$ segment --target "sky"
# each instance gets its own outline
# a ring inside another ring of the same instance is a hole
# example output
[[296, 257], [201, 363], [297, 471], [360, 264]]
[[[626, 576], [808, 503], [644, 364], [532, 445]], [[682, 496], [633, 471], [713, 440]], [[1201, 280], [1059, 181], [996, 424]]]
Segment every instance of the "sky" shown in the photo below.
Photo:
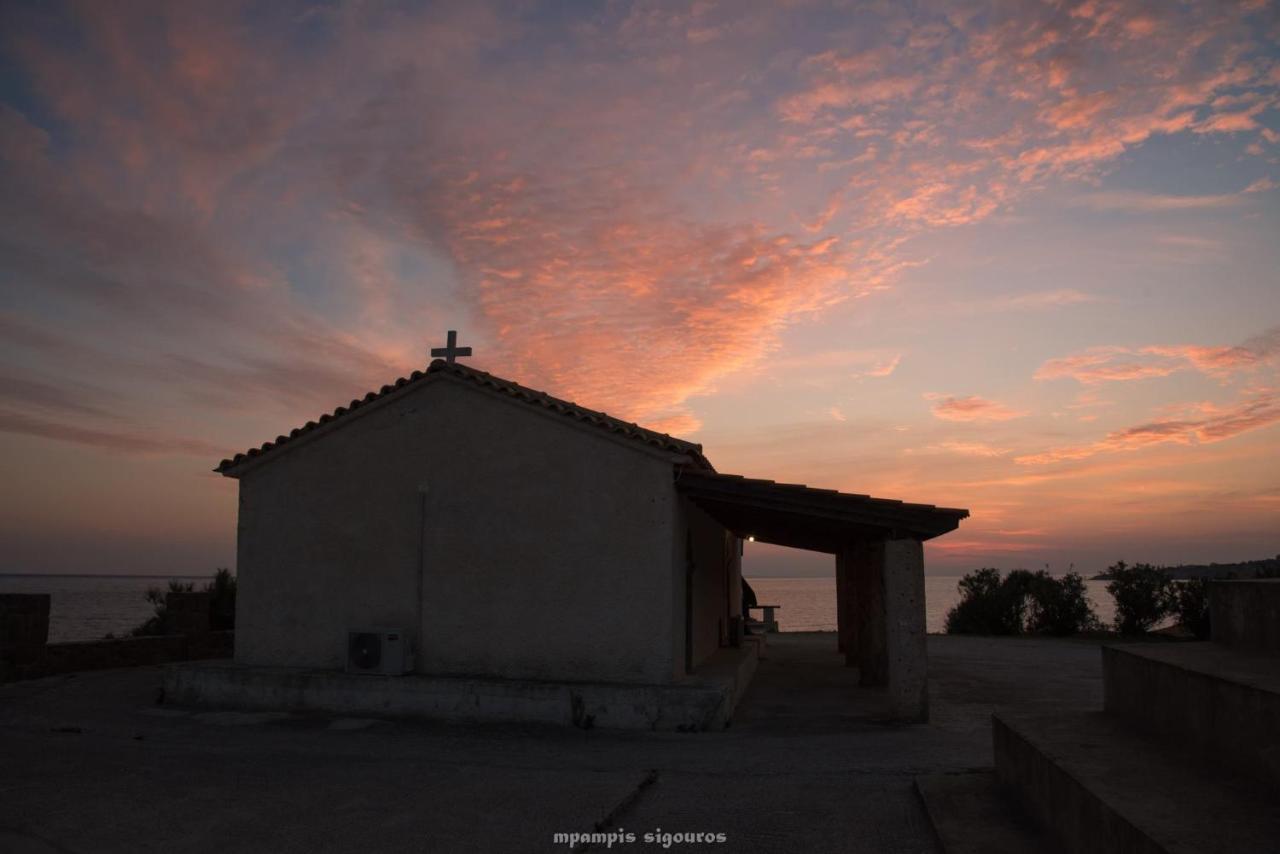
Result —
[[[1280, 551], [1280, 2], [704, 2], [684, 3], [3, 3], [0, 14], [0, 572], [199, 573], [234, 564], [236, 483], [210, 471], [221, 458], [268, 440], [417, 368], [454, 328], [478, 368], [702, 444], [717, 470], [971, 510], [960, 529], [925, 545], [929, 572], [949, 574], [981, 566], [1098, 570], [1119, 559], [1170, 564], [1269, 557]], [[830, 573], [829, 558], [754, 546], [747, 557], [753, 574]]]

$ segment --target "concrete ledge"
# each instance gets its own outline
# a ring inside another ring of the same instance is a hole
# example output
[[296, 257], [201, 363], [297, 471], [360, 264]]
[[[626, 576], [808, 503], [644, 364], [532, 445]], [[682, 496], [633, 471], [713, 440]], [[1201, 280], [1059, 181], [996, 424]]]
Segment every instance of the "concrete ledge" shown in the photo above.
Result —
[[1275, 840], [1280, 838], [1280, 814], [1273, 801], [1249, 779], [1233, 776], [1172, 746], [1139, 739], [1124, 723], [1097, 711], [1032, 717], [1002, 713], [992, 717], [997, 778], [1014, 792], [1019, 802], [1073, 854], [1193, 854], [1275, 852]]
[[255, 667], [219, 662], [173, 665], [165, 669], [164, 684], [166, 703], [251, 709], [305, 711], [408, 717], [465, 722], [536, 722], [588, 728], [693, 731], [725, 728], [755, 669], [756, 649], [754, 644], [734, 650], [722, 650], [690, 680], [672, 685], [637, 685], [617, 683], [571, 683], [409, 675], [394, 677], [289, 668]]
[[1211, 643], [1108, 645], [1102, 648], [1106, 711], [1147, 731], [1212, 752], [1216, 758], [1254, 776], [1280, 795], [1280, 660], [1267, 656], [1249, 655]]
[[234, 633], [229, 630], [191, 635], [158, 635], [48, 644], [42, 649], [39, 657], [28, 664], [13, 667], [8, 675], [0, 672], [0, 680], [36, 678], [65, 673], [208, 659], [229, 659], [232, 654]]
[[914, 784], [941, 850], [947, 854], [1056, 854], [1060, 850], [1039, 825], [1032, 821], [997, 780], [993, 770], [973, 772], [923, 775], [915, 778]]
[[1280, 579], [1256, 579], [1248, 580], [1214, 581], [1210, 583], [1210, 615], [1212, 640], [1217, 643], [1244, 649], [1250, 649], [1280, 655]]

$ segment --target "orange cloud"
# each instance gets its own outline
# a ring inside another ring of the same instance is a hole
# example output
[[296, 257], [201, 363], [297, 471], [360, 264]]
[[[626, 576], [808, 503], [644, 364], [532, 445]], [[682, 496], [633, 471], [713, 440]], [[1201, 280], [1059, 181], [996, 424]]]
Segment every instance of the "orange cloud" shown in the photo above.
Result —
[[1003, 404], [975, 396], [957, 397], [926, 394], [926, 399], [935, 399], [932, 410], [934, 416], [943, 420], [965, 422], [999, 422], [1024, 417], [1029, 413], [1013, 409]]
[[933, 444], [918, 450], [914, 449], [908, 449], [903, 452], [908, 454], [929, 453], [942, 453], [953, 454], [966, 457], [989, 458], [998, 458], [1008, 453], [1008, 449], [996, 447], [982, 442], [948, 440]]
[[779, 355], [768, 360], [771, 373], [786, 375], [831, 375], [841, 379], [872, 378], [884, 378], [892, 375], [902, 360], [903, 353], [873, 349], [869, 350], [828, 350], [817, 353], [801, 355]]
[[1165, 359], [1141, 359], [1142, 352], [1122, 347], [1106, 346], [1090, 348], [1080, 353], [1048, 360], [1034, 374], [1034, 379], [1043, 380], [1070, 378], [1085, 384], [1092, 384], [1115, 381], [1124, 381], [1166, 376], [1186, 367], [1176, 361]]
[[1221, 408], [1211, 405], [1202, 405], [1199, 409], [1210, 414], [1202, 419], [1170, 418], [1142, 424], [1110, 433], [1105, 438], [1087, 445], [1056, 448], [1040, 453], [1016, 457], [1015, 462], [1021, 465], [1041, 465], [1087, 458], [1102, 453], [1138, 450], [1152, 445], [1168, 443], [1185, 444], [1209, 444], [1226, 440], [1247, 432], [1280, 423], [1280, 397], [1263, 393], [1229, 407]]
[[1070, 378], [1087, 385], [1167, 376], [1180, 371], [1193, 370], [1216, 377], [1224, 377], [1269, 363], [1280, 357], [1280, 327], [1267, 331], [1237, 346], [1164, 345], [1135, 348], [1115, 346], [1093, 347], [1079, 353], [1047, 360], [1033, 375], [1038, 380]]
[[984, 457], [986, 458], [1003, 456], [1009, 450], [1002, 448], [994, 447], [988, 444], [979, 442], [945, 441], [935, 446], [942, 450], [966, 456]]

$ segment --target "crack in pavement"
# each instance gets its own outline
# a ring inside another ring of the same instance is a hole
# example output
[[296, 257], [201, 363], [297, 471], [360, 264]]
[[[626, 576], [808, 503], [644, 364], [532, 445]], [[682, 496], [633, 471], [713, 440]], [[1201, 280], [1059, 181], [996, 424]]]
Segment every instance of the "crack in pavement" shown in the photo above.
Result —
[[[633, 789], [624, 797], [601, 819], [593, 824], [594, 832], [606, 832], [621, 816], [625, 812], [635, 805], [645, 791], [658, 781], [658, 769], [649, 769]], [[592, 850], [594, 843], [586, 842], [575, 845], [570, 851], [574, 854], [578, 854]]]

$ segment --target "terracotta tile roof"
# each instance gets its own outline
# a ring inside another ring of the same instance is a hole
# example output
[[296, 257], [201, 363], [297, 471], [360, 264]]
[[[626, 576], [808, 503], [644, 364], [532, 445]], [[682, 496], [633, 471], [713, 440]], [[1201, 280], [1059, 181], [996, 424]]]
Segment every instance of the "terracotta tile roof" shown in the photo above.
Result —
[[912, 503], [761, 479], [746, 478], [736, 475], [685, 469], [678, 474], [677, 487], [726, 527], [742, 536], [751, 535], [762, 541], [798, 548], [838, 549], [842, 540], [858, 529], [905, 533], [928, 539], [954, 530], [970, 513], [964, 509]]
[[874, 497], [864, 494], [845, 493], [834, 489], [814, 487], [804, 484], [782, 483], [766, 479], [753, 478], [727, 473], [705, 474], [708, 482], [716, 481], [728, 485], [736, 485], [766, 487], [780, 494], [792, 493], [796, 495], [828, 496], [855, 500], [866, 505], [934, 512], [966, 518], [969, 514], [968, 509], [940, 507], [930, 504], [905, 502], [900, 500]]
[[696, 468], [707, 471], [715, 470], [703, 455], [701, 445], [654, 431], [572, 403], [462, 364], [434, 360], [425, 371], [416, 371], [364, 396], [292, 431], [260, 446], [221, 461], [213, 471], [229, 475], [236, 468], [338, 419], [350, 417], [369, 404], [393, 394], [409, 386], [432, 381], [434, 377], [444, 374], [472, 382], [483, 388], [600, 428], [661, 450], [691, 456]]

